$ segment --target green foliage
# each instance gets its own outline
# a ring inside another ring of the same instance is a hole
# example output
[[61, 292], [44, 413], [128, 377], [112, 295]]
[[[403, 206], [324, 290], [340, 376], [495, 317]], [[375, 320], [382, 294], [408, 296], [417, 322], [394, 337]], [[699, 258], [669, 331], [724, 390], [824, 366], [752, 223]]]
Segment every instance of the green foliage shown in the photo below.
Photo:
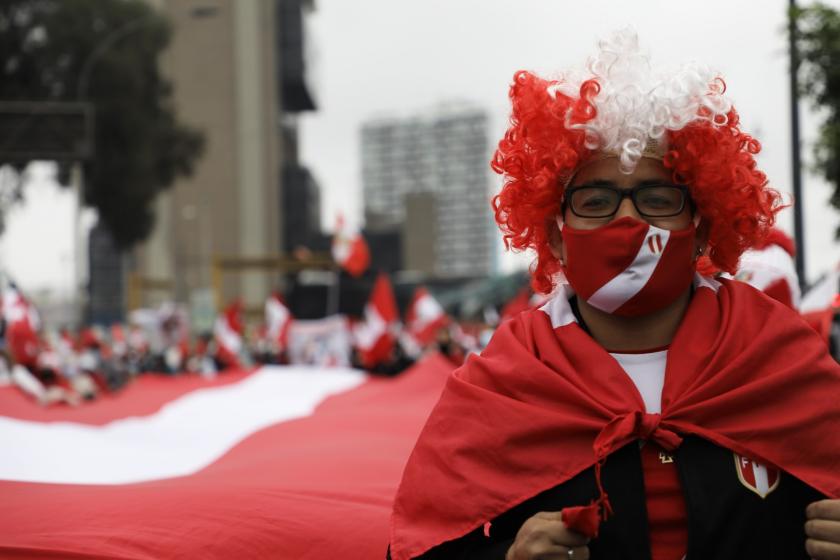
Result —
[[[840, 210], [840, 12], [822, 3], [817, 3], [810, 6], [796, 9], [792, 14], [795, 19], [797, 30], [796, 35], [800, 61], [800, 73], [801, 93], [810, 100], [815, 108], [825, 115], [814, 150], [815, 167], [824, 178], [834, 185], [834, 192], [831, 198], [831, 204]], [[840, 238], [840, 229], [837, 234]]]
[[167, 20], [142, 0], [4, 0], [0, 5], [0, 99], [35, 101], [90, 101], [95, 107], [95, 157], [84, 164], [85, 202], [97, 209], [119, 245], [127, 248], [147, 237], [154, 224], [152, 204], [156, 195], [171, 185], [179, 175], [189, 175], [202, 151], [204, 142], [202, 134], [177, 122], [172, 104], [172, 86], [159, 72], [159, 57], [170, 41], [171, 30]]

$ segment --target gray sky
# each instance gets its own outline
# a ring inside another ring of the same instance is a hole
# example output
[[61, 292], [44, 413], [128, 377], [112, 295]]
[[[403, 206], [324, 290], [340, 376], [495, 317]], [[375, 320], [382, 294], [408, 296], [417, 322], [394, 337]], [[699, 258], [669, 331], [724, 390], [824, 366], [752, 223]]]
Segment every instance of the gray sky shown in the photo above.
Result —
[[[317, 0], [317, 10], [311, 19], [310, 34], [319, 110], [302, 118], [302, 158], [310, 166], [323, 188], [323, 225], [330, 230], [340, 209], [351, 223], [362, 222], [358, 129], [363, 120], [380, 115], [408, 115], [447, 100], [466, 100], [489, 109], [495, 126], [493, 144], [501, 137], [508, 110], [507, 89], [515, 70], [530, 69], [547, 76], [569, 67], [580, 66], [595, 49], [597, 39], [627, 25], [634, 27], [655, 63], [672, 64], [694, 59], [719, 70], [726, 79], [729, 93], [740, 112], [744, 127], [764, 144], [759, 163], [776, 189], [790, 191], [789, 102], [785, 27], [786, 0], [708, 0], [703, 2], [640, 0], [629, 2], [598, 0], [579, 2], [548, 0]], [[826, 207], [830, 189], [812, 175], [804, 175], [807, 273], [811, 280], [840, 260], [840, 246], [833, 239], [833, 232], [840, 221], [840, 215]], [[816, 122], [803, 104], [803, 138], [807, 143], [816, 137]], [[780, 217], [780, 227], [792, 232], [792, 213], [786, 210]], [[492, 191], [500, 186], [499, 178], [492, 173]], [[811, 157], [809, 144], [802, 149], [806, 161]], [[840, 0], [830, 0], [831, 5], [840, 6]]]

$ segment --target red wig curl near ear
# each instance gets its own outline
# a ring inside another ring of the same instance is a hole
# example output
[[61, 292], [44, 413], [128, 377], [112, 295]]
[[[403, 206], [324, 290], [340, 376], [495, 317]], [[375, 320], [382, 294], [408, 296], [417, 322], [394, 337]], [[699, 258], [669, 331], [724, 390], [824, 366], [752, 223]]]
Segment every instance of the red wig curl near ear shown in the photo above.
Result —
[[760, 150], [760, 143], [739, 129], [739, 117], [733, 108], [724, 126], [711, 126], [705, 123], [692, 124], [681, 130], [669, 132], [669, 150], [662, 163], [673, 172], [675, 181], [688, 185], [697, 210], [709, 228], [707, 258], [697, 265], [701, 272], [710, 273], [719, 270], [734, 274], [741, 254], [749, 248], [762, 245], [770, 234], [775, 223], [775, 215], [783, 206], [779, 192], [769, 188], [765, 174], [757, 169], [754, 157]]

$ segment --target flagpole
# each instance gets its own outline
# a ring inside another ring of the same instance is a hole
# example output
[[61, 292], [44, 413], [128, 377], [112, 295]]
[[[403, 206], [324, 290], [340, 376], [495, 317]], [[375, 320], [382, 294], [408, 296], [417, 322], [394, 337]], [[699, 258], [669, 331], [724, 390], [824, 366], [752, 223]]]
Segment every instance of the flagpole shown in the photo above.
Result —
[[795, 15], [796, 5], [795, 0], [789, 0], [788, 24], [789, 28], [790, 84], [791, 147], [792, 161], [792, 185], [793, 197], [794, 237], [796, 245], [796, 253], [795, 260], [800, 289], [804, 290], [807, 285], [806, 273], [804, 227], [803, 220], [804, 202], [802, 194], [802, 180], [800, 146], [800, 125], [799, 118], [797, 73], [800, 64], [797, 49], [797, 32]]

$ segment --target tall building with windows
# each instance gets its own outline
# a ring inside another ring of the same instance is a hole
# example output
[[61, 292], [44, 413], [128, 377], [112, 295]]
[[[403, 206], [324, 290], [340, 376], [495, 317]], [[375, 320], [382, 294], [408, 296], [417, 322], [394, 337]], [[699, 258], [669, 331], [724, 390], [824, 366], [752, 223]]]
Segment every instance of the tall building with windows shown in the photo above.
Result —
[[460, 104], [442, 106], [430, 112], [408, 118], [376, 119], [363, 124], [361, 135], [361, 155], [365, 216], [368, 229], [374, 230], [399, 226], [403, 229], [404, 267], [438, 277], [474, 277], [488, 275], [492, 270], [494, 239], [489, 208], [488, 169], [488, 114], [480, 108]]
[[[205, 152], [191, 177], [180, 180], [157, 200], [157, 229], [135, 254], [134, 273], [150, 284], [172, 288], [160, 294], [148, 293], [141, 304], [152, 305], [162, 298], [188, 302], [194, 293], [208, 291], [214, 286], [213, 263], [216, 257], [261, 257], [283, 253], [294, 240], [287, 239], [286, 215], [301, 221], [293, 202], [305, 194], [308, 205], [318, 204], [317, 186], [297, 156], [297, 114], [315, 109], [314, 93], [307, 78], [305, 23], [307, 15], [314, 10], [314, 0], [147, 0], [167, 16], [173, 27], [172, 42], [161, 63], [174, 88], [174, 100], [180, 119], [205, 133]], [[249, 305], [259, 304], [274, 286], [280, 273], [246, 270], [224, 275], [223, 300], [242, 296]], [[304, 228], [321, 229], [317, 220], [308, 220]], [[303, 217], [319, 215], [315, 209]]]

